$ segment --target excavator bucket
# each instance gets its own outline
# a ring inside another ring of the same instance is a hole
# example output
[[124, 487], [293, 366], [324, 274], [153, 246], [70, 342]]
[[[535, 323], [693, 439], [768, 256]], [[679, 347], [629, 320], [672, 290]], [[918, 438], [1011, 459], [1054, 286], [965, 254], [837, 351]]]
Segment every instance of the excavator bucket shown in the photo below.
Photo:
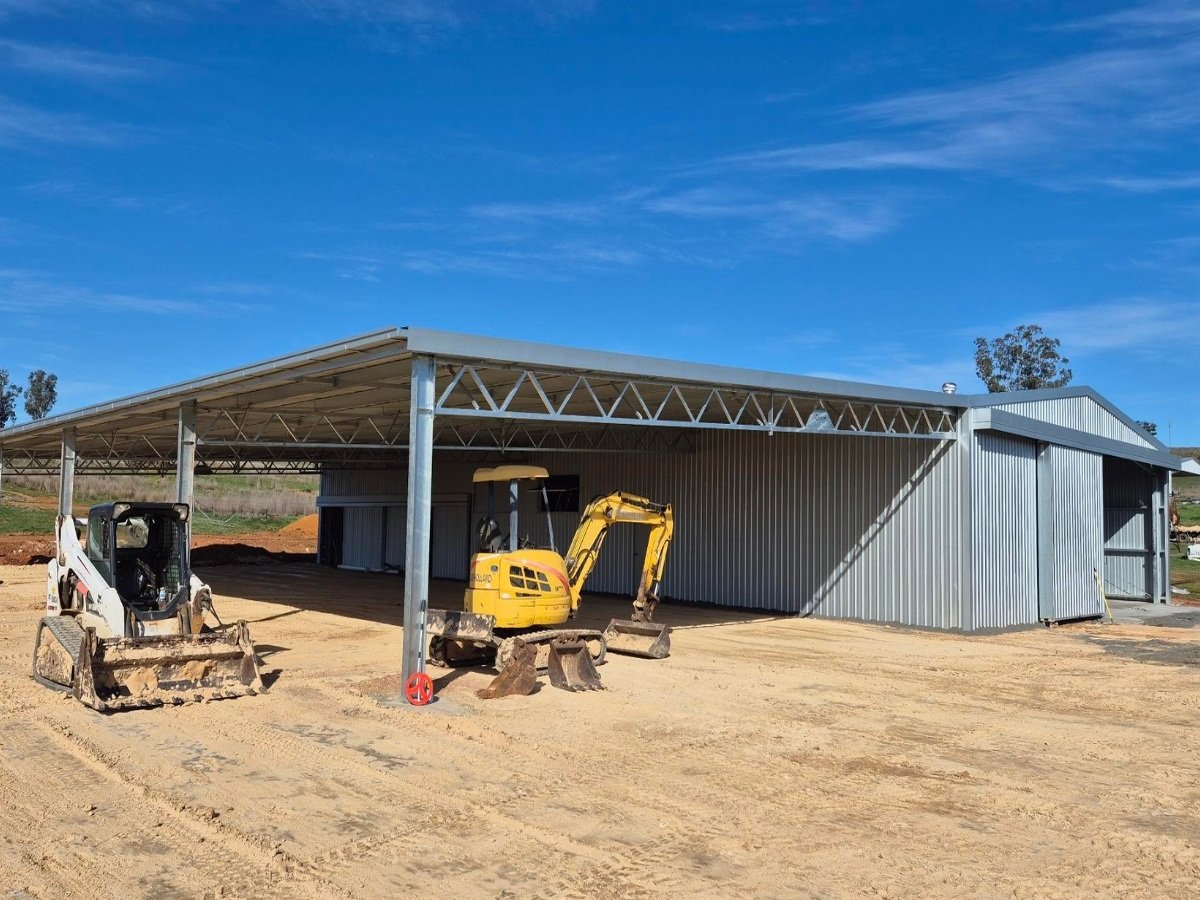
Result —
[[612, 619], [605, 631], [604, 636], [608, 650], [620, 654], [653, 659], [663, 659], [670, 655], [670, 627], [655, 623]]
[[261, 692], [263, 687], [253, 646], [244, 620], [225, 630], [193, 636], [181, 636], [102, 639], [91, 629], [82, 629], [71, 619], [43, 619], [35, 649], [34, 674], [40, 682], [69, 691], [86, 706], [104, 711], [231, 698]]
[[603, 686], [592, 659], [587, 642], [580, 640], [554, 640], [549, 644], [548, 674], [551, 684], [555, 687], [570, 691], [602, 690]]
[[497, 676], [486, 687], [476, 691], [476, 695], [482, 699], [494, 699], [517, 695], [528, 695], [534, 692], [537, 686], [536, 655], [535, 647], [517, 639], [511, 653]]

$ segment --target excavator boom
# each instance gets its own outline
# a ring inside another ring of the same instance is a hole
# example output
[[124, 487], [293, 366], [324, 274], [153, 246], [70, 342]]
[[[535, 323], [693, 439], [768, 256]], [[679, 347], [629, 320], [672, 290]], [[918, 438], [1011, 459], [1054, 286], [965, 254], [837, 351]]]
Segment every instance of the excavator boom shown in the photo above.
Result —
[[612, 620], [605, 632], [606, 643], [613, 652], [650, 658], [665, 658], [669, 653], [669, 629], [652, 621], [658, 598], [658, 592], [674, 528], [673, 510], [670, 504], [660, 504], [639, 496], [622, 492], [614, 492], [591, 502], [584, 511], [565, 558], [571, 594], [572, 613], [578, 608], [583, 588], [596, 563], [600, 549], [611, 527], [619, 522], [649, 526], [649, 534], [631, 620]]

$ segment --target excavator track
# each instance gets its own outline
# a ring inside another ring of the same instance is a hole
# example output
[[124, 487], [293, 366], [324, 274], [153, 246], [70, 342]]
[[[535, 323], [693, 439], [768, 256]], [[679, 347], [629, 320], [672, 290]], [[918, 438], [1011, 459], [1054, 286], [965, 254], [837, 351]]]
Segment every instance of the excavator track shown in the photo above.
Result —
[[542, 631], [520, 634], [502, 638], [498, 646], [495, 663], [497, 670], [503, 671], [512, 654], [515, 643], [518, 639], [528, 645], [533, 646], [536, 652], [535, 668], [540, 673], [548, 671], [550, 643], [555, 640], [574, 641], [582, 641], [587, 643], [593, 666], [601, 665], [606, 661], [607, 647], [603, 632], [597, 630], [575, 629], [550, 629]]

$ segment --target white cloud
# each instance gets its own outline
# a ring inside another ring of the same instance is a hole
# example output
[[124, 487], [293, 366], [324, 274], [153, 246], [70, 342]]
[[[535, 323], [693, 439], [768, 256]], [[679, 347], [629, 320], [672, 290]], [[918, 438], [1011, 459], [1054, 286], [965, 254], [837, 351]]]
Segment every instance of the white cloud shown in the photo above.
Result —
[[151, 296], [114, 291], [96, 290], [59, 281], [29, 270], [3, 269], [0, 273], [0, 312], [19, 314], [25, 314], [33, 310], [100, 310], [106, 313], [128, 312], [155, 315], [218, 315], [251, 310], [248, 305]]
[[230, 5], [230, 0], [0, 0], [0, 20], [9, 17], [66, 17], [90, 10], [110, 15], [120, 15], [151, 21], [174, 21], [185, 20], [202, 11], [219, 9]]
[[458, 0], [280, 0], [286, 7], [317, 19], [350, 23], [372, 30], [386, 48], [389, 35], [396, 34], [426, 42], [480, 23], [505, 17], [530, 19], [542, 27], [555, 27], [565, 22], [590, 15], [596, 7], [596, 0], [512, 0], [490, 6]]
[[898, 219], [892, 203], [886, 198], [820, 195], [767, 196], [755, 191], [711, 186], [694, 188], [648, 200], [644, 207], [653, 212], [700, 220], [746, 220], [777, 237], [816, 235], [848, 242], [865, 240], [891, 230]]
[[1200, 172], [1180, 174], [1140, 177], [1136, 176], [1124, 177], [1108, 177], [1101, 180], [1101, 184], [1123, 191], [1134, 193], [1155, 193], [1159, 192], [1200, 189]]
[[524, 223], [549, 222], [566, 222], [583, 223], [596, 221], [611, 212], [606, 203], [595, 201], [559, 201], [540, 203], [495, 203], [472, 206], [467, 211], [470, 215], [480, 218]]
[[732, 171], [783, 172], [904, 169], [957, 171], [982, 170], [1008, 174], [1078, 168], [1082, 159], [1093, 165], [1102, 163], [1104, 152], [1134, 153], [1161, 147], [1172, 148], [1180, 136], [1189, 134], [1200, 122], [1200, 34], [1183, 29], [1077, 54], [1058, 62], [1021, 69], [997, 78], [941, 89], [916, 91], [843, 109], [841, 122], [858, 133], [848, 140], [767, 147], [724, 156], [695, 168], [699, 171]]
[[63, 45], [33, 44], [0, 39], [0, 66], [83, 82], [128, 80], [148, 78], [168, 70], [169, 65], [162, 60], [102, 52]]
[[1047, 311], [1029, 316], [1027, 320], [1039, 323], [1046, 333], [1061, 340], [1063, 352], [1068, 356], [1116, 351], [1131, 352], [1159, 359], [1166, 363], [1170, 356], [1169, 350], [1182, 336], [1200, 334], [1200, 301], [1184, 302], [1137, 297], [1083, 307]]
[[1140, 5], [1087, 19], [1064, 27], [1068, 29], [1105, 31], [1116, 35], [1176, 35], [1183, 32], [1200, 30], [1200, 5], [1190, 0], [1171, 0], [1171, 2], [1159, 2]]
[[77, 115], [66, 113], [55, 113], [16, 103], [0, 97], [0, 146], [19, 146], [31, 143], [48, 143], [114, 145], [128, 141], [139, 134], [136, 130], [128, 127], [95, 122]]

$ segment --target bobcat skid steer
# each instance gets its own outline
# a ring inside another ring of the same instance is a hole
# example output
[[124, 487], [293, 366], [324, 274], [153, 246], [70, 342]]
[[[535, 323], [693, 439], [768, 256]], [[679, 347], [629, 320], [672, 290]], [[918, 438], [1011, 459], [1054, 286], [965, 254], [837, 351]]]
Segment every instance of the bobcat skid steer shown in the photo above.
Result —
[[[118, 502], [92, 507], [86, 523], [60, 516], [57, 523], [57, 556], [48, 564], [46, 614], [37, 627], [32, 676], [43, 685], [69, 692], [87, 706], [104, 711], [236, 697], [263, 691], [254, 648], [244, 621], [214, 630], [205, 624], [205, 611], [212, 611], [211, 590], [189, 571], [186, 524], [190, 512], [187, 504]], [[79, 540], [82, 529], [86, 546]]]

